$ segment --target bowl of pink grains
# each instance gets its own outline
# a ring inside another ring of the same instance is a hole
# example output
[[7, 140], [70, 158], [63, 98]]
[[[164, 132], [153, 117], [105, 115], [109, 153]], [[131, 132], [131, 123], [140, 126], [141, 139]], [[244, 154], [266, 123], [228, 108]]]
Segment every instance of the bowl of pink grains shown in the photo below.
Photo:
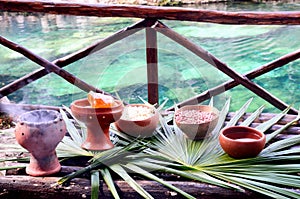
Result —
[[188, 138], [194, 140], [198, 140], [202, 139], [207, 135], [209, 135], [216, 126], [218, 121], [219, 115], [219, 110], [214, 107], [207, 105], [188, 105], [182, 107], [175, 111], [174, 119], [177, 126], [185, 135]]

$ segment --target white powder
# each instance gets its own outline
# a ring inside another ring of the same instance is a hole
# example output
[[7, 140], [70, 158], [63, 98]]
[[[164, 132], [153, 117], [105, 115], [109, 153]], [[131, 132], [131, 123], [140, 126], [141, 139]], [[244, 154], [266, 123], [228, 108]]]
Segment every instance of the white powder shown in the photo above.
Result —
[[155, 114], [155, 112], [153, 108], [145, 106], [126, 106], [123, 111], [123, 113], [121, 119], [126, 120], [136, 121], [137, 120], [143, 120], [147, 119]]

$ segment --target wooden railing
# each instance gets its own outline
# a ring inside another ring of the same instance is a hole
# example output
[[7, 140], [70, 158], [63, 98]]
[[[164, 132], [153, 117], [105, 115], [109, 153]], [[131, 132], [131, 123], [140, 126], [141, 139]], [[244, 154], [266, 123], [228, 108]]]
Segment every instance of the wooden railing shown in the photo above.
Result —
[[[71, 83], [85, 91], [94, 90], [100, 92], [104, 92], [94, 87], [79, 79], [62, 68], [67, 65], [79, 60], [105, 47], [123, 39], [132, 34], [143, 29], [146, 31], [146, 54], [148, 86], [148, 101], [153, 104], [158, 102], [159, 97], [158, 86], [158, 65], [157, 32], [163, 34], [186, 48], [202, 59], [228, 76], [233, 79], [184, 101], [179, 104], [179, 106], [196, 102], [199, 103], [208, 99], [213, 95], [217, 95], [238, 85], [242, 85], [274, 106], [281, 110], [285, 109], [288, 105], [251, 80], [276, 68], [281, 67], [300, 58], [300, 49], [290, 53], [245, 74], [240, 74], [227, 65], [218, 58], [177, 33], [168, 27], [160, 21], [160, 19], [205, 22], [223, 24], [281, 25], [300, 25], [300, 12], [224, 12], [182, 8], [140, 6], [118, 5], [83, 4], [75, 3], [58, 3], [42, 1], [19, 1], [15, 0], [9, 1], [0, 0], [0, 10], [12, 12], [38, 12], [56, 14], [84, 16], [113, 17], [127, 17], [142, 18], [141, 21], [121, 30], [110, 36], [100, 41], [77, 52], [51, 62], [33, 53], [27, 49], [1, 36], [0, 37], [0, 44], [22, 54], [29, 59], [43, 67], [1, 88], [0, 89], [0, 98], [12, 93], [33, 81], [38, 79], [51, 72], [55, 73]], [[297, 109], [291, 108], [290, 113], [297, 114]]]

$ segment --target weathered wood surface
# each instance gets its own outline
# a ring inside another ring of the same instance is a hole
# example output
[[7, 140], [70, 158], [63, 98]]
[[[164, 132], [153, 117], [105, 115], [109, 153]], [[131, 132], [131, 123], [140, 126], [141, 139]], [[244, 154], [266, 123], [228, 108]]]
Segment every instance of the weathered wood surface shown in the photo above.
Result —
[[186, 8], [164, 7], [140, 6], [118, 5], [89, 4], [43, 1], [9, 0], [11, 1], [0, 0], [0, 10], [5, 11], [36, 12], [71, 15], [86, 16], [111, 17], [122, 17], [145, 18], [150, 18], [174, 20], [180, 20], [204, 22], [227, 24], [255, 24], [264, 25], [268, 24], [270, 25], [295, 24], [300, 24], [300, 11], [290, 12], [235, 12], [213, 11], [196, 9]]
[[[0, 198], [11, 199], [21, 198], [24, 199], [36, 199], [41, 198], [48, 199], [52, 198], [59, 199], [71, 198], [75, 199], [84, 198], [90, 198], [91, 194], [91, 184], [89, 179], [85, 176], [71, 180], [71, 181], [62, 185], [58, 185], [57, 182], [61, 177], [69, 173], [79, 169], [82, 167], [67, 166], [63, 166], [61, 172], [55, 176], [45, 177], [33, 177], [26, 175], [24, 169], [7, 172], [9, 174], [5, 176], [0, 176]], [[161, 178], [180, 189], [192, 195], [197, 198], [206, 199], [221, 199], [225, 198], [236, 199], [249, 199], [253, 198], [260, 199], [265, 199], [269, 197], [251, 191], [245, 190], [243, 193], [232, 189], [228, 189], [199, 182], [189, 181], [166, 174], [162, 174]], [[150, 180], [136, 179], [139, 184], [155, 198], [163, 198], [182, 199], [183, 197], [179, 194], [167, 188], [156, 182]], [[121, 180], [114, 180], [119, 194], [122, 199], [143, 198], [125, 182]], [[113, 198], [106, 184], [101, 180], [100, 184], [99, 198], [104, 198], [106, 199]], [[299, 192], [300, 190], [294, 190]]]
[[[71, 198], [75, 199], [84, 198], [90, 198], [91, 191], [90, 182], [88, 179], [80, 178], [73, 179], [68, 185], [57, 185], [58, 177], [38, 177], [22, 176], [0, 176], [0, 198], [11, 199], [21, 198], [24, 199], [36, 199], [41, 198], [50, 199], [62, 199]], [[172, 184], [198, 198], [204, 199], [239, 198], [247, 199], [253, 198], [262, 199], [267, 197], [248, 191], [243, 193], [215, 186], [189, 181], [168, 181]], [[138, 183], [156, 199], [163, 198], [182, 199], [183, 197], [155, 182], [143, 180], [137, 180]], [[124, 199], [129, 198], [143, 198], [135, 191], [124, 181], [115, 181], [121, 198]], [[99, 193], [99, 198], [108, 199], [113, 198], [105, 183], [101, 182], [101, 185]]]
[[[31, 177], [25, 174], [24, 169], [13, 170], [7, 171], [6, 176], [0, 176], [0, 198], [11, 199], [20, 198], [24, 199], [47, 198], [63, 199], [67, 198], [71, 198], [75, 199], [80, 198], [90, 198], [91, 190], [89, 176], [85, 175], [80, 178], [77, 178], [66, 184], [62, 185], [57, 185], [56, 183], [59, 178], [67, 174], [83, 168], [79, 166], [65, 166], [71, 164], [67, 164], [62, 167], [61, 172], [51, 177]], [[263, 199], [267, 197], [250, 191], [240, 192], [233, 190], [223, 188], [202, 183], [190, 181], [165, 174], [157, 174], [162, 178], [179, 188], [198, 198], [205, 199], [227, 198], [236, 199], [241, 198], [246, 199], [250, 198]], [[182, 196], [172, 191], [153, 181], [138, 179], [137, 182], [155, 198], [172, 198], [176, 199], [183, 198]], [[122, 198], [142, 198], [125, 182], [120, 180], [116, 180], [115, 183]], [[300, 135], [300, 123], [297, 122], [285, 132], [276, 139], [283, 139], [289, 136]], [[297, 115], [291, 115], [287, 114], [275, 125], [270, 129], [272, 131], [281, 127], [294, 119]], [[99, 198], [113, 198], [106, 184], [101, 181], [99, 196]], [[256, 126], [274, 117], [277, 114], [263, 113], [251, 125]], [[233, 117], [235, 113], [230, 112], [225, 120], [228, 121]], [[44, 106], [27, 106], [26, 109], [37, 109]], [[246, 113], [241, 119], [241, 121], [249, 117], [251, 113]], [[48, 107], [58, 111], [59, 107]]]

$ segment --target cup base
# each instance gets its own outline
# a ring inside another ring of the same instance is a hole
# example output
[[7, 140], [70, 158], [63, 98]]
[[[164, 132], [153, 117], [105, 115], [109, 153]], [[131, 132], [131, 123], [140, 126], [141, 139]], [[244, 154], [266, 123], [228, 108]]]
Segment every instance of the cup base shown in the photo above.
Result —
[[51, 175], [57, 173], [61, 170], [61, 166], [55, 153], [51, 155], [43, 158], [37, 158], [31, 155], [29, 164], [26, 168], [26, 173], [31, 176], [46, 176]]

